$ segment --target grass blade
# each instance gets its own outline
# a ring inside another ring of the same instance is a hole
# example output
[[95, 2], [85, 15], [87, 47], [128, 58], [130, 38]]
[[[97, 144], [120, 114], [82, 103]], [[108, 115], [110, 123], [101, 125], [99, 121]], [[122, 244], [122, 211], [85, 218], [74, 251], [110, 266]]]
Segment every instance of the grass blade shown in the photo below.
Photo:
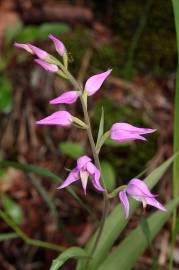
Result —
[[[148, 246], [149, 244], [141, 226], [139, 226], [134, 230], [133, 230], [125, 240], [114, 250], [100, 266], [97, 270], [121, 269], [128, 270], [134, 269], [133, 268], [137, 260], [142, 254]], [[148, 225], [149, 227], [151, 240], [155, 239], [154, 238], [161, 229], [166, 222], [170, 216], [174, 208], [178, 206], [179, 202], [179, 197], [167, 204], [167, 207], [168, 211], [164, 212], [158, 211], [151, 215], [147, 220]], [[135, 243], [135, 245], [134, 245], [130, 243]]]
[[[178, 58], [178, 65], [176, 77], [176, 83], [175, 102], [175, 107], [174, 128], [174, 144], [173, 149], [174, 153], [175, 153], [179, 151], [179, 1], [177, 0], [172, 0], [174, 15], [175, 24], [176, 30], [177, 46]], [[173, 257], [175, 244], [176, 236], [177, 217], [177, 213], [176, 208], [173, 213], [172, 228], [172, 229], [171, 251], [169, 265], [169, 269], [172, 270], [173, 268]], [[179, 194], [179, 155], [175, 160], [173, 166], [173, 196], [174, 198], [178, 196]]]
[[[59, 184], [59, 183], [63, 183], [63, 180], [55, 174], [47, 169], [45, 168], [29, 164], [22, 164], [22, 163], [5, 160], [0, 160], [0, 166], [3, 167], [12, 167], [16, 169], [20, 170], [26, 173], [33, 173], [38, 175], [41, 176], [47, 177], [51, 179], [56, 183]], [[94, 217], [94, 213], [91, 210], [80, 198], [71, 187], [67, 187], [66, 189], [90, 215]]]
[[68, 259], [73, 258], [89, 259], [89, 257], [85, 251], [81, 248], [77, 247], [72, 247], [70, 248], [69, 248], [62, 253], [55, 259], [53, 261], [51, 266], [49, 270], [58, 270]]

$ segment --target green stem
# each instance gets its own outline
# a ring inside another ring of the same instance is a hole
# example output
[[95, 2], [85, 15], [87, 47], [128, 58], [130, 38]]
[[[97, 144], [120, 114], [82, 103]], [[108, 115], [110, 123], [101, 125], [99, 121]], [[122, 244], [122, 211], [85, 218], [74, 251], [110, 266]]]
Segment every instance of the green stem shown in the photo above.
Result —
[[[86, 103], [85, 99], [81, 94], [80, 98], [83, 110], [85, 122], [87, 126], [87, 133], [91, 148], [96, 167], [101, 171], [100, 163], [98, 154], [96, 150], [95, 143], [93, 138], [91, 125], [88, 112]], [[102, 216], [97, 235], [96, 240], [92, 249], [90, 255], [92, 258], [98, 246], [103, 230], [105, 222], [106, 217], [108, 212], [109, 204], [107, 194], [107, 192], [103, 192], [103, 202], [104, 206], [103, 207], [103, 211]], [[69, 71], [59, 62], [57, 63], [68, 78], [77, 91], [79, 91], [82, 93], [83, 93], [83, 89], [82, 88]], [[105, 183], [101, 172], [101, 178], [103, 186], [105, 187]], [[87, 269], [89, 262], [89, 261], [88, 260], [86, 267]]]
[[127, 185], [124, 185], [120, 186], [112, 191], [109, 195], [108, 193], [108, 197], [109, 199], [112, 198], [116, 197], [117, 193], [120, 193], [118, 192], [125, 190], [123, 189], [127, 188]]
[[59, 252], [61, 252], [65, 250], [66, 248], [62, 246], [47, 242], [35, 239], [29, 238], [8, 216], [1, 210], [0, 211], [0, 216], [5, 222], [6, 223], [11, 227], [24, 242], [30, 245], [32, 245], [48, 249], [55, 250]]
[[[175, 101], [174, 124], [174, 142], [173, 149], [174, 153], [178, 152], [179, 150], [179, 1], [177, 0], [172, 0], [172, 1], [174, 16], [175, 23], [176, 33], [177, 44], [178, 64], [176, 75], [176, 82]], [[173, 270], [173, 261], [175, 245], [176, 240], [177, 222], [177, 209], [174, 209], [173, 214], [172, 222], [171, 235], [172, 233], [171, 240], [171, 247], [169, 263], [169, 270]], [[177, 156], [174, 161], [173, 166], [173, 197], [176, 198], [179, 194], [179, 157]]]

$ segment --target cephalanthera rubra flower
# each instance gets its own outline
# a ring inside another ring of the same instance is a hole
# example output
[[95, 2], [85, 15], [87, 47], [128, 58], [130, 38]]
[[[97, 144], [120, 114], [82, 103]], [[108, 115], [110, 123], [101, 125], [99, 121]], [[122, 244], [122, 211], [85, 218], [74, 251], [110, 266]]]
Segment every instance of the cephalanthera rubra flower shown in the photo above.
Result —
[[32, 54], [34, 54], [39, 58], [43, 60], [47, 60], [49, 58], [49, 54], [45, 51], [31, 44], [27, 43], [26, 44], [22, 43], [16, 43], [15, 41], [14, 45], [15, 47], [20, 48], [21, 48]]
[[88, 95], [90, 96], [97, 92], [98, 91], [106, 78], [108, 77], [112, 70], [113, 69], [110, 69], [105, 72], [95, 75], [91, 77], [87, 80], [84, 88]]
[[34, 61], [38, 64], [44, 69], [50, 72], [54, 72], [54, 73], [58, 71], [58, 69], [57, 65], [53, 64], [47, 63], [44, 61], [40, 59], [35, 59]]
[[161, 210], [162, 211], [166, 211], [167, 209], [159, 202], [155, 199], [156, 195], [152, 194], [145, 183], [145, 182], [139, 179], [133, 179], [128, 183], [127, 188], [120, 192], [119, 193], [119, 198], [124, 207], [125, 211], [125, 215], [127, 219], [129, 215], [129, 203], [127, 195], [131, 196], [133, 198], [138, 201], [142, 202], [144, 209], [147, 205], [147, 204], [157, 208]]
[[30, 49], [29, 44], [21, 43], [19, 43], [15, 42], [14, 45], [17, 49], [18, 48], [23, 49], [32, 54], [33, 54], [33, 52], [31, 48]]
[[92, 178], [92, 183], [96, 190], [97, 189], [99, 191], [105, 191], [105, 189], [101, 186], [100, 181], [100, 172], [96, 167], [91, 161], [91, 158], [87, 157], [89, 156], [84, 155], [77, 160], [77, 166], [70, 172], [68, 176], [65, 180], [63, 184], [58, 187], [58, 189], [61, 189], [66, 187], [73, 183], [81, 178], [82, 185], [85, 195], [86, 193], [87, 184], [89, 176], [93, 177]]
[[49, 34], [49, 37], [54, 43], [56, 51], [60, 54], [59, 55], [63, 56], [65, 54], [66, 50], [64, 45], [58, 38], [51, 34]]
[[148, 140], [144, 137], [140, 135], [142, 135], [155, 132], [156, 130], [157, 129], [143, 128], [139, 128], [134, 126], [127, 123], [116, 123], [114, 124], [113, 124], [110, 130], [110, 135], [111, 139], [115, 141], [122, 142], [132, 140], [142, 140], [146, 141]]
[[77, 98], [78, 100], [79, 95], [80, 95], [78, 91], [69, 91], [67, 92], [66, 92], [62, 94], [56, 98], [51, 100], [49, 103], [52, 104], [71, 104], [75, 102], [76, 102]]
[[51, 115], [44, 118], [38, 121], [36, 121], [36, 124], [43, 125], [54, 125], [69, 126], [71, 125], [73, 121], [73, 117], [69, 112], [65, 111], [58, 111], [51, 114]]

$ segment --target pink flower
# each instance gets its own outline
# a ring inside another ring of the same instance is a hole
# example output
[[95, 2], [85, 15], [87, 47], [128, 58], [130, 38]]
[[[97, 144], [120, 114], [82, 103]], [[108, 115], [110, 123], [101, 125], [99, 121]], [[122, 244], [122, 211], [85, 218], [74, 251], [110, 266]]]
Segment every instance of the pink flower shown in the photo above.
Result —
[[59, 55], [63, 56], [66, 51], [64, 44], [57, 38], [53, 35], [51, 34], [50, 33], [49, 37], [54, 43], [56, 50], [59, 54]]
[[127, 188], [120, 192], [119, 193], [119, 198], [124, 207], [125, 211], [125, 215], [127, 219], [129, 215], [129, 203], [128, 199], [127, 194], [129, 195], [136, 200], [142, 202], [144, 209], [147, 205], [147, 204], [157, 208], [161, 210], [162, 211], [167, 211], [167, 209], [159, 202], [155, 199], [156, 195], [153, 195], [148, 188], [144, 181], [142, 181], [138, 179], [133, 179], [128, 183]]
[[90, 96], [97, 92], [98, 91], [106, 78], [108, 77], [112, 70], [113, 69], [110, 69], [105, 72], [95, 75], [91, 77], [86, 81], [85, 88], [84, 88], [85, 90], [88, 94]]
[[58, 71], [58, 69], [57, 65], [53, 64], [46, 63], [46, 62], [40, 59], [35, 59], [34, 61], [41, 66], [41, 67], [50, 72], [54, 72], [54, 73]]
[[81, 178], [82, 185], [85, 195], [86, 193], [87, 184], [89, 176], [93, 177], [92, 178], [92, 183], [96, 190], [97, 189], [99, 191], [105, 191], [105, 189], [101, 186], [100, 181], [100, 172], [91, 161], [91, 157], [90, 159], [89, 157], [84, 155], [77, 160], [77, 166], [70, 172], [68, 176], [65, 180], [63, 184], [58, 187], [58, 189], [61, 189], [66, 187], [73, 183]]
[[15, 42], [14, 45], [17, 49], [18, 48], [23, 49], [32, 54], [33, 54], [33, 52], [31, 48], [30, 49], [29, 44], [19, 43]]
[[76, 101], [79, 96], [79, 92], [75, 91], [70, 91], [66, 92], [62, 94], [58, 97], [54, 99], [49, 102], [51, 104], [71, 104], [75, 102], [76, 102]]
[[65, 111], [58, 111], [51, 114], [51, 115], [44, 118], [36, 122], [36, 124], [43, 125], [54, 125], [69, 126], [71, 125], [73, 121], [73, 117], [69, 112]]
[[111, 129], [110, 130], [110, 135], [111, 139], [115, 141], [122, 142], [132, 140], [142, 140], [146, 141], [146, 138], [140, 135], [156, 132], [156, 129], [143, 128], [139, 128], [134, 126], [127, 123], [116, 123], [114, 124], [113, 124]]
[[43, 60], [47, 60], [49, 58], [49, 54], [45, 51], [33, 45], [29, 44], [27, 44], [34, 54], [39, 58]]
[[43, 60], [47, 60], [49, 56], [47, 52], [35, 46], [28, 43], [24, 44], [25, 43], [16, 43], [15, 41], [14, 46], [16, 46], [14, 47], [21, 48], [32, 54], [34, 54], [38, 56], [38, 58], [42, 59]]

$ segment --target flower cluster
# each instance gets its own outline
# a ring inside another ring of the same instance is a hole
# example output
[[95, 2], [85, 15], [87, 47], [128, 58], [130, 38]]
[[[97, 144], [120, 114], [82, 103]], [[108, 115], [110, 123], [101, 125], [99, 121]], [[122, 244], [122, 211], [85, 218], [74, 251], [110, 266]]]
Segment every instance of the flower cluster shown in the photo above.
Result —
[[[67, 70], [67, 66], [68, 58], [66, 49], [63, 43], [56, 37], [50, 34], [49, 37], [54, 44], [57, 52], [63, 59], [64, 69], [62, 70], [58, 60], [45, 51], [29, 43], [25, 44], [17, 43], [13, 44], [18, 48], [21, 48], [39, 58], [34, 61], [47, 71], [56, 73], [61, 76], [62, 72], [65, 78], [66, 74], [63, 70]], [[85, 195], [89, 176], [92, 178], [92, 183], [95, 189], [101, 192], [107, 192], [100, 182], [101, 177], [100, 170], [92, 163], [92, 159], [85, 155], [77, 159], [77, 164], [75, 168], [71, 170], [68, 176], [65, 180], [63, 184], [58, 187], [59, 190], [66, 187], [80, 179]], [[163, 211], [167, 210], [156, 200], [156, 195], [153, 195], [149, 190], [145, 182], [139, 179], [132, 179], [124, 189], [119, 192], [119, 198], [124, 207], [126, 219], [129, 214], [129, 203], [127, 195], [132, 196], [136, 201], [141, 201], [144, 208], [148, 204], [153, 206]], [[64, 92], [59, 96], [49, 101], [50, 104], [71, 104], [76, 102], [78, 98], [83, 98], [84, 94], [87, 97], [96, 93], [101, 87], [106, 78], [110, 75], [112, 69], [108, 69], [107, 71], [91, 76], [86, 82], [84, 86], [84, 90], [74, 89]], [[127, 123], [114, 123], [109, 131], [109, 135], [112, 140], [120, 142], [139, 140], [147, 141], [143, 135], [153, 133], [156, 129], [144, 128], [139, 128]], [[86, 123], [84, 123], [79, 119], [71, 115], [71, 113], [65, 110], [61, 110], [55, 112], [48, 116], [36, 122], [38, 125], [50, 125], [71, 126], [72, 123], [85, 127]]]

